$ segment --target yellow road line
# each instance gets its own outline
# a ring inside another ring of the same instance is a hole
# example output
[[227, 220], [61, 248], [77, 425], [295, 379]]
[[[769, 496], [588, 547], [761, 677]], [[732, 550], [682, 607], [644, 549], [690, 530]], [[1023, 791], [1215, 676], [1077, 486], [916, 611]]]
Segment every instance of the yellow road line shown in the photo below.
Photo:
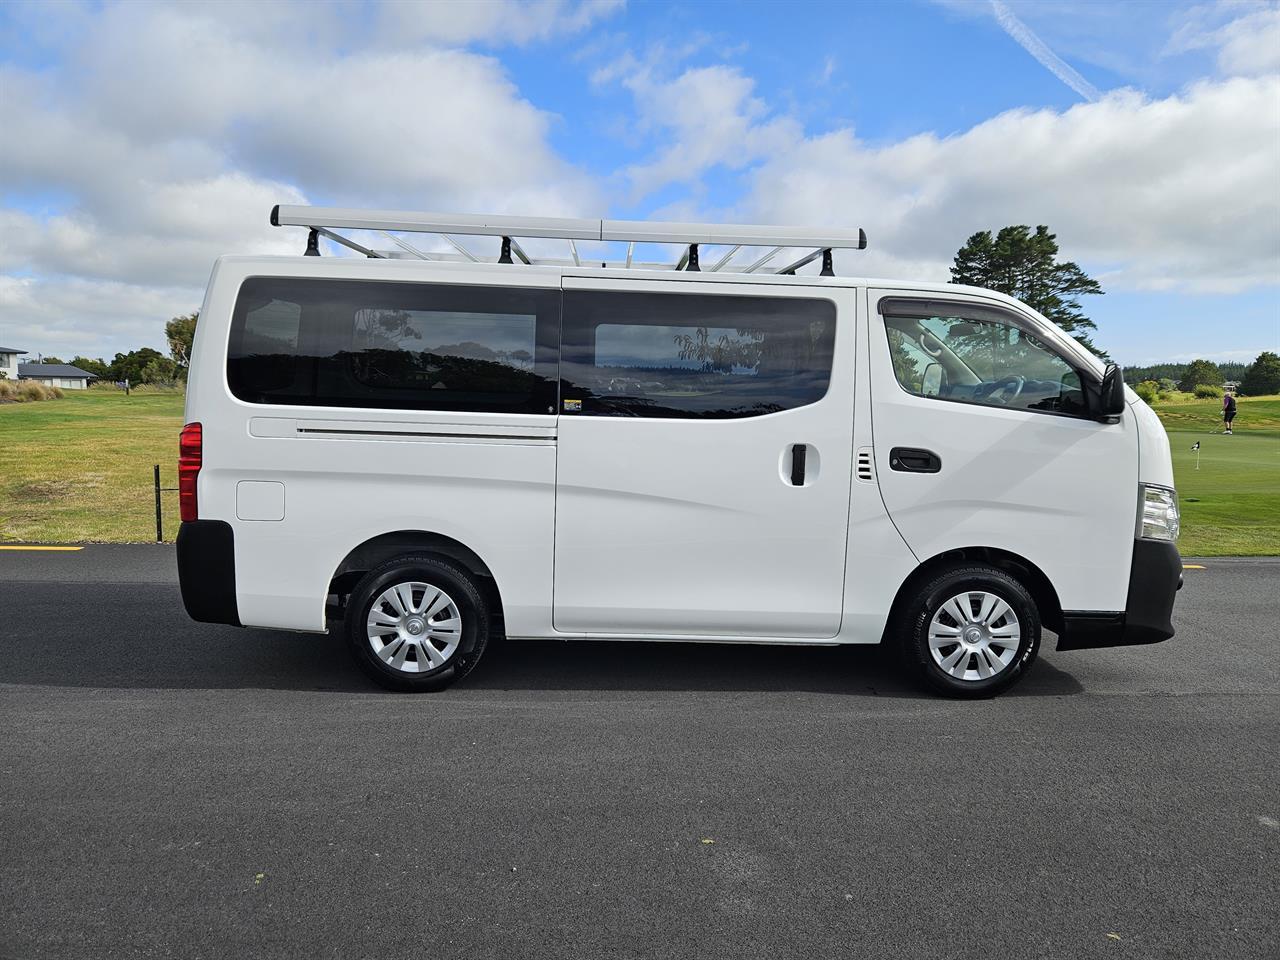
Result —
[[0, 545], [0, 550], [17, 551], [79, 551], [85, 549], [80, 546], [48, 546], [36, 545], [30, 546], [4, 545]]
[[1206, 569], [1205, 565], [1191, 564], [1183, 564], [1183, 569], [1195, 569], [1199, 570]]

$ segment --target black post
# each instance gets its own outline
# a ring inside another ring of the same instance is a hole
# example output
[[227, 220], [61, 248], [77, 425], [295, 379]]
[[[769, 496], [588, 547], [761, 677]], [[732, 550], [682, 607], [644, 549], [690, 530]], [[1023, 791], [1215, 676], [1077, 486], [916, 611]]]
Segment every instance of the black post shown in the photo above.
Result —
[[157, 542], [163, 542], [162, 509], [160, 477], [160, 468], [159, 464], [154, 464], [154, 494], [155, 508], [156, 538]]

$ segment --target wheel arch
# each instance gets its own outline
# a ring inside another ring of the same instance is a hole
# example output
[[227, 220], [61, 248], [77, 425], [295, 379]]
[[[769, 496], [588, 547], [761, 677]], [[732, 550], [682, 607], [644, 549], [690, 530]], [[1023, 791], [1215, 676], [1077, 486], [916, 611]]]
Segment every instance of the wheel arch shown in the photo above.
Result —
[[435, 532], [418, 530], [401, 530], [383, 533], [365, 540], [350, 551], [337, 566], [331, 578], [328, 593], [336, 601], [330, 605], [331, 612], [340, 619], [344, 616], [347, 599], [361, 577], [378, 565], [401, 556], [414, 555], [433, 555], [452, 560], [476, 577], [481, 590], [491, 606], [491, 618], [497, 628], [501, 629], [503, 622], [501, 594], [496, 579], [488, 565], [474, 550], [456, 539]]
[[962, 563], [983, 563], [1004, 571], [1019, 581], [1035, 601], [1043, 626], [1060, 635], [1063, 628], [1063, 615], [1060, 601], [1051, 581], [1035, 563], [1013, 552], [994, 547], [974, 546], [945, 551], [922, 562], [910, 573], [900, 586], [894, 598], [882, 637], [882, 643], [891, 640], [893, 630], [899, 622], [902, 608], [906, 605], [920, 583], [942, 569]]

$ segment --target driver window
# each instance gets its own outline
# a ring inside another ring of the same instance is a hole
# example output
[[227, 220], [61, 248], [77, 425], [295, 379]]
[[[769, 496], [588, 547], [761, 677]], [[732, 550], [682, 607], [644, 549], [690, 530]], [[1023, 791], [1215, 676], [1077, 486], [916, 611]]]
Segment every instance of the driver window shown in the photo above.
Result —
[[903, 390], [918, 396], [1024, 410], [1082, 415], [1087, 412], [1079, 375], [1065, 360], [1018, 326], [996, 320], [933, 316], [929, 317], [884, 316], [893, 370]]

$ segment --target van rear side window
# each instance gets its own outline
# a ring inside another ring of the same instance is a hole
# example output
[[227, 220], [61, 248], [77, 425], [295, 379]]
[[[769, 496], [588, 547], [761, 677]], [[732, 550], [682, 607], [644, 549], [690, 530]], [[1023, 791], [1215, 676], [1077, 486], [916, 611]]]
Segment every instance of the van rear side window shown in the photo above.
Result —
[[554, 290], [406, 283], [258, 277], [243, 282], [232, 321], [227, 370], [231, 393], [248, 403], [510, 413], [550, 413], [554, 411], [559, 292]]
[[564, 397], [585, 415], [696, 419], [725, 419], [758, 416], [815, 403], [826, 394], [832, 369], [836, 316], [834, 303], [820, 299], [648, 293], [571, 291], [565, 294], [561, 369]]

